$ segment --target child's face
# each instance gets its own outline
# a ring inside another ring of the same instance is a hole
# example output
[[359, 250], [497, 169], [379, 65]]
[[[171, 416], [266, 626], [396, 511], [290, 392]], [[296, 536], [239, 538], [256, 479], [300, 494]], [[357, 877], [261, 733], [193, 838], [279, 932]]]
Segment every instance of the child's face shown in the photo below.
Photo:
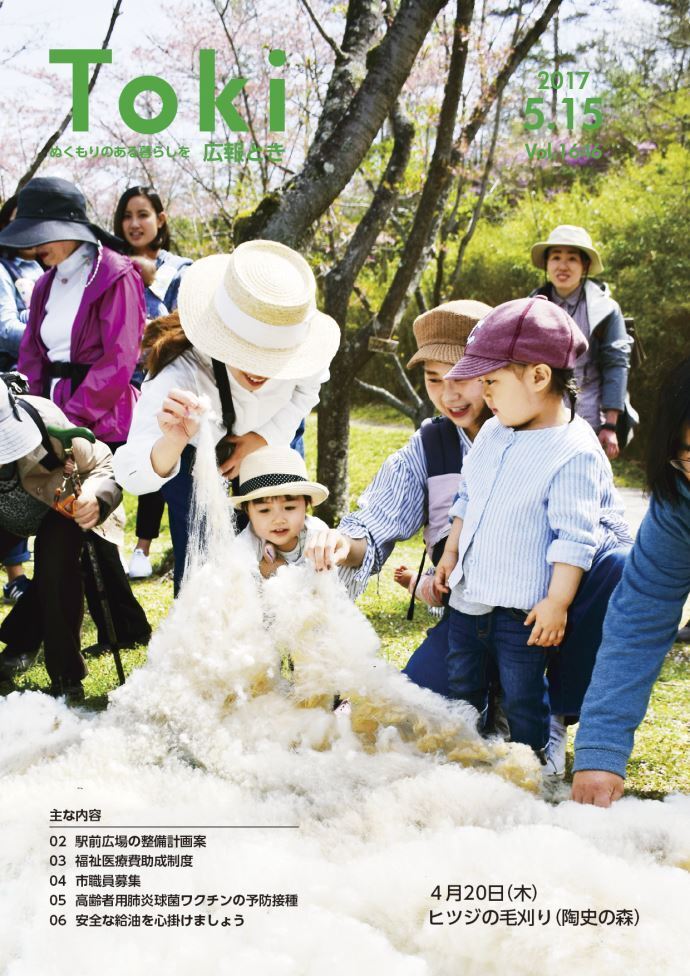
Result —
[[290, 551], [295, 548], [306, 518], [306, 496], [273, 496], [247, 502], [247, 514], [253, 530], [257, 537], [272, 544], [280, 551]]
[[424, 361], [424, 375], [427, 394], [437, 411], [450, 419], [457, 426], [466, 430], [471, 438], [475, 436], [485, 418], [485, 411], [482, 385], [479, 379], [463, 380], [445, 380], [444, 377], [454, 365], [437, 361]]
[[267, 377], [260, 376], [242, 371], [232, 366], [228, 366], [229, 371], [238, 383], [245, 389], [254, 392], [260, 389], [264, 386], [268, 379]]
[[522, 369], [501, 368], [480, 377], [483, 385], [484, 398], [488, 407], [505, 427], [529, 427], [543, 406], [543, 397], [538, 391], [534, 382], [534, 367], [526, 366]]

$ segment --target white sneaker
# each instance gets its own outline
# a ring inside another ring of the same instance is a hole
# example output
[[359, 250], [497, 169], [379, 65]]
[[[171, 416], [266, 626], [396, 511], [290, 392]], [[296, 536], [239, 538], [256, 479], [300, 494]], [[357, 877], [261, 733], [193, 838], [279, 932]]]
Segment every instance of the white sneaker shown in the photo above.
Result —
[[151, 562], [148, 556], [139, 548], [135, 548], [128, 567], [128, 575], [130, 579], [142, 579], [150, 577], [153, 571]]
[[546, 775], [563, 778], [565, 774], [567, 737], [567, 728], [565, 724], [563, 715], [552, 715], [550, 721], [550, 736], [546, 751], [546, 763], [544, 771]]

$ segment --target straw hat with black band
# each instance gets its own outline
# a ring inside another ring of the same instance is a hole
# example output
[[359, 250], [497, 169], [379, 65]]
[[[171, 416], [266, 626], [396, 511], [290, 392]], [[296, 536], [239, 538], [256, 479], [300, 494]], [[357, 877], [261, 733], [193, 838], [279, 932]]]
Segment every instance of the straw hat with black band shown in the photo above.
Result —
[[213, 255], [194, 262], [182, 278], [178, 306], [182, 328], [194, 347], [211, 358], [253, 375], [279, 379], [297, 379], [313, 376], [328, 367], [340, 344], [340, 331], [336, 321], [316, 308], [316, 283], [312, 270], [302, 256], [285, 245], [270, 240], [254, 240], [239, 245], [231, 254]]
[[408, 370], [419, 362], [432, 361], [454, 364], [463, 356], [468, 336], [478, 321], [491, 311], [491, 306], [479, 301], [471, 300], [457, 300], [445, 303], [418, 316], [414, 321], [413, 330], [418, 349], [407, 363]]
[[38, 177], [29, 181], [18, 195], [16, 216], [0, 234], [0, 245], [9, 248], [23, 249], [62, 240], [102, 244], [120, 253], [126, 250], [126, 243], [89, 221], [86, 214], [86, 202], [82, 193], [71, 182], [55, 177]]
[[556, 247], [566, 247], [578, 249], [586, 254], [590, 262], [587, 272], [588, 276], [595, 276], [603, 272], [603, 265], [599, 254], [593, 245], [592, 239], [585, 229], [576, 225], [559, 225], [549, 235], [548, 240], [538, 242], [533, 245], [531, 251], [531, 261], [537, 268], [545, 269], [547, 260], [546, 253], [549, 248]]
[[259, 498], [286, 495], [301, 495], [308, 496], [315, 507], [328, 497], [329, 492], [325, 485], [309, 481], [305, 461], [298, 452], [288, 447], [274, 447], [269, 445], [258, 449], [245, 457], [240, 467], [239, 480], [239, 493], [229, 499], [233, 507], [240, 507], [243, 503]]

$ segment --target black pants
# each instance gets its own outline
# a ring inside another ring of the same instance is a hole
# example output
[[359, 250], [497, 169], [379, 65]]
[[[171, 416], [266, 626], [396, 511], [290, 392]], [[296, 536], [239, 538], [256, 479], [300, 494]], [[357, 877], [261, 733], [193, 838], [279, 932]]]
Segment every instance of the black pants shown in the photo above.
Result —
[[[94, 544], [106, 595], [112, 618], [118, 643], [124, 645], [147, 642], [151, 632], [145, 613], [133, 594], [129, 580], [123, 568], [117, 547], [96, 534], [92, 532], [90, 537]], [[91, 561], [85, 547], [81, 559], [84, 577], [85, 591], [89, 611], [97, 629], [99, 643], [110, 643], [101, 601], [97, 588]]]
[[[34, 554], [34, 577], [30, 587], [14, 606], [0, 627], [0, 639], [15, 653], [35, 653], [43, 640], [46, 666], [51, 680], [62, 679], [69, 681], [80, 680], [86, 673], [80, 653], [80, 632], [83, 615], [84, 590], [91, 595], [91, 612], [99, 632], [99, 640], [108, 641], [105, 623], [88, 554], [85, 550], [85, 534], [75, 522], [49, 509], [37, 532]], [[144, 612], [134, 597], [120, 561], [117, 547], [92, 532], [88, 536], [94, 543], [119, 643], [125, 644], [146, 639], [151, 631]], [[18, 539], [12, 534], [0, 529], [0, 558]]]
[[158, 538], [165, 507], [165, 500], [161, 491], [139, 495], [138, 501], [135, 531], [138, 539], [145, 539], [152, 540]]
[[[86, 672], [80, 653], [80, 630], [83, 614], [83, 583], [80, 562], [85, 533], [72, 521], [49, 509], [36, 534], [34, 554], [34, 575], [30, 586], [14, 606], [0, 627], [0, 639], [15, 653], [35, 653], [43, 640], [46, 668], [52, 681], [62, 679], [70, 683], [81, 680]], [[17, 537], [0, 529], [0, 550], [4, 551], [13, 545]]]

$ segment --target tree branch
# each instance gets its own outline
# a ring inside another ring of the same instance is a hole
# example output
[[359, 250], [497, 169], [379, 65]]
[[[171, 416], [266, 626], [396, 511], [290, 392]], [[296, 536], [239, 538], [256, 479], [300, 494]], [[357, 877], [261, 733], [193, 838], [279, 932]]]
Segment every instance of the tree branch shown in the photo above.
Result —
[[310, 149], [302, 171], [268, 207], [264, 200], [240, 230], [240, 235], [269, 238], [295, 246], [345, 187], [363, 160], [386, 117], [390, 114], [434, 19], [448, 0], [402, 0], [394, 21], [380, 45], [369, 53], [367, 74], [330, 136], [323, 142], [315, 141]]
[[481, 181], [479, 193], [475, 202], [469, 224], [460, 242], [455, 265], [448, 289], [449, 294], [454, 294], [459, 282], [463, 262], [466, 251], [476, 228], [486, 195], [489, 177], [492, 168], [500, 125], [503, 92], [497, 96], [495, 116], [490, 145]]
[[357, 378], [354, 383], [361, 389], [386, 403], [405, 415], [414, 420], [416, 415], [416, 411], [413, 407], [396, 397], [384, 388], [369, 384]]
[[[381, 305], [378, 320], [387, 334], [391, 335], [404, 302], [411, 289], [416, 288], [425, 253], [433, 240], [442, 210], [440, 205], [452, 176], [451, 161], [454, 128], [461, 96], [468, 49], [469, 29], [474, 9], [474, 0], [458, 0], [450, 61], [439, 118], [436, 142], [429, 169], [397, 270]], [[366, 359], [365, 336], [358, 343], [358, 354]]]
[[[15, 193], [19, 191], [34, 175], [42, 164], [51, 149], [56, 143], [64, 132], [72, 118], [72, 109], [70, 109], [58, 128], [48, 139], [38, 153], [26, 173], [20, 178]], [[101, 46], [102, 51], [107, 49], [115, 26], [116, 21], [120, 14], [123, 0], [116, 1], [104, 40]], [[88, 95], [92, 92], [102, 66], [99, 62], [95, 67], [88, 85]]]
[[325, 311], [341, 323], [345, 323], [349, 298], [358, 275], [388, 219], [397, 199], [399, 183], [407, 167], [411, 151], [415, 127], [396, 106], [391, 119], [394, 135], [394, 143], [387, 165], [365, 214], [358, 224], [340, 261], [335, 264], [326, 276], [324, 281]]
[[[228, 4], [221, 10], [218, 0], [212, 0], [215, 9], [218, 14], [222, 27], [236, 63], [238, 70], [242, 72], [238, 53], [231, 34], [228, 29], [225, 19]], [[253, 141], [255, 145], [259, 144], [254, 127], [247, 93], [244, 87], [241, 92], [247, 118], [248, 127]], [[268, 185], [267, 164], [264, 156], [260, 153], [259, 162], [263, 192], [265, 192]]]
[[337, 59], [347, 60], [348, 56], [344, 53], [334, 40], [325, 31], [316, 17], [307, 0], [299, 0], [307, 12], [318, 32], [334, 52]]

